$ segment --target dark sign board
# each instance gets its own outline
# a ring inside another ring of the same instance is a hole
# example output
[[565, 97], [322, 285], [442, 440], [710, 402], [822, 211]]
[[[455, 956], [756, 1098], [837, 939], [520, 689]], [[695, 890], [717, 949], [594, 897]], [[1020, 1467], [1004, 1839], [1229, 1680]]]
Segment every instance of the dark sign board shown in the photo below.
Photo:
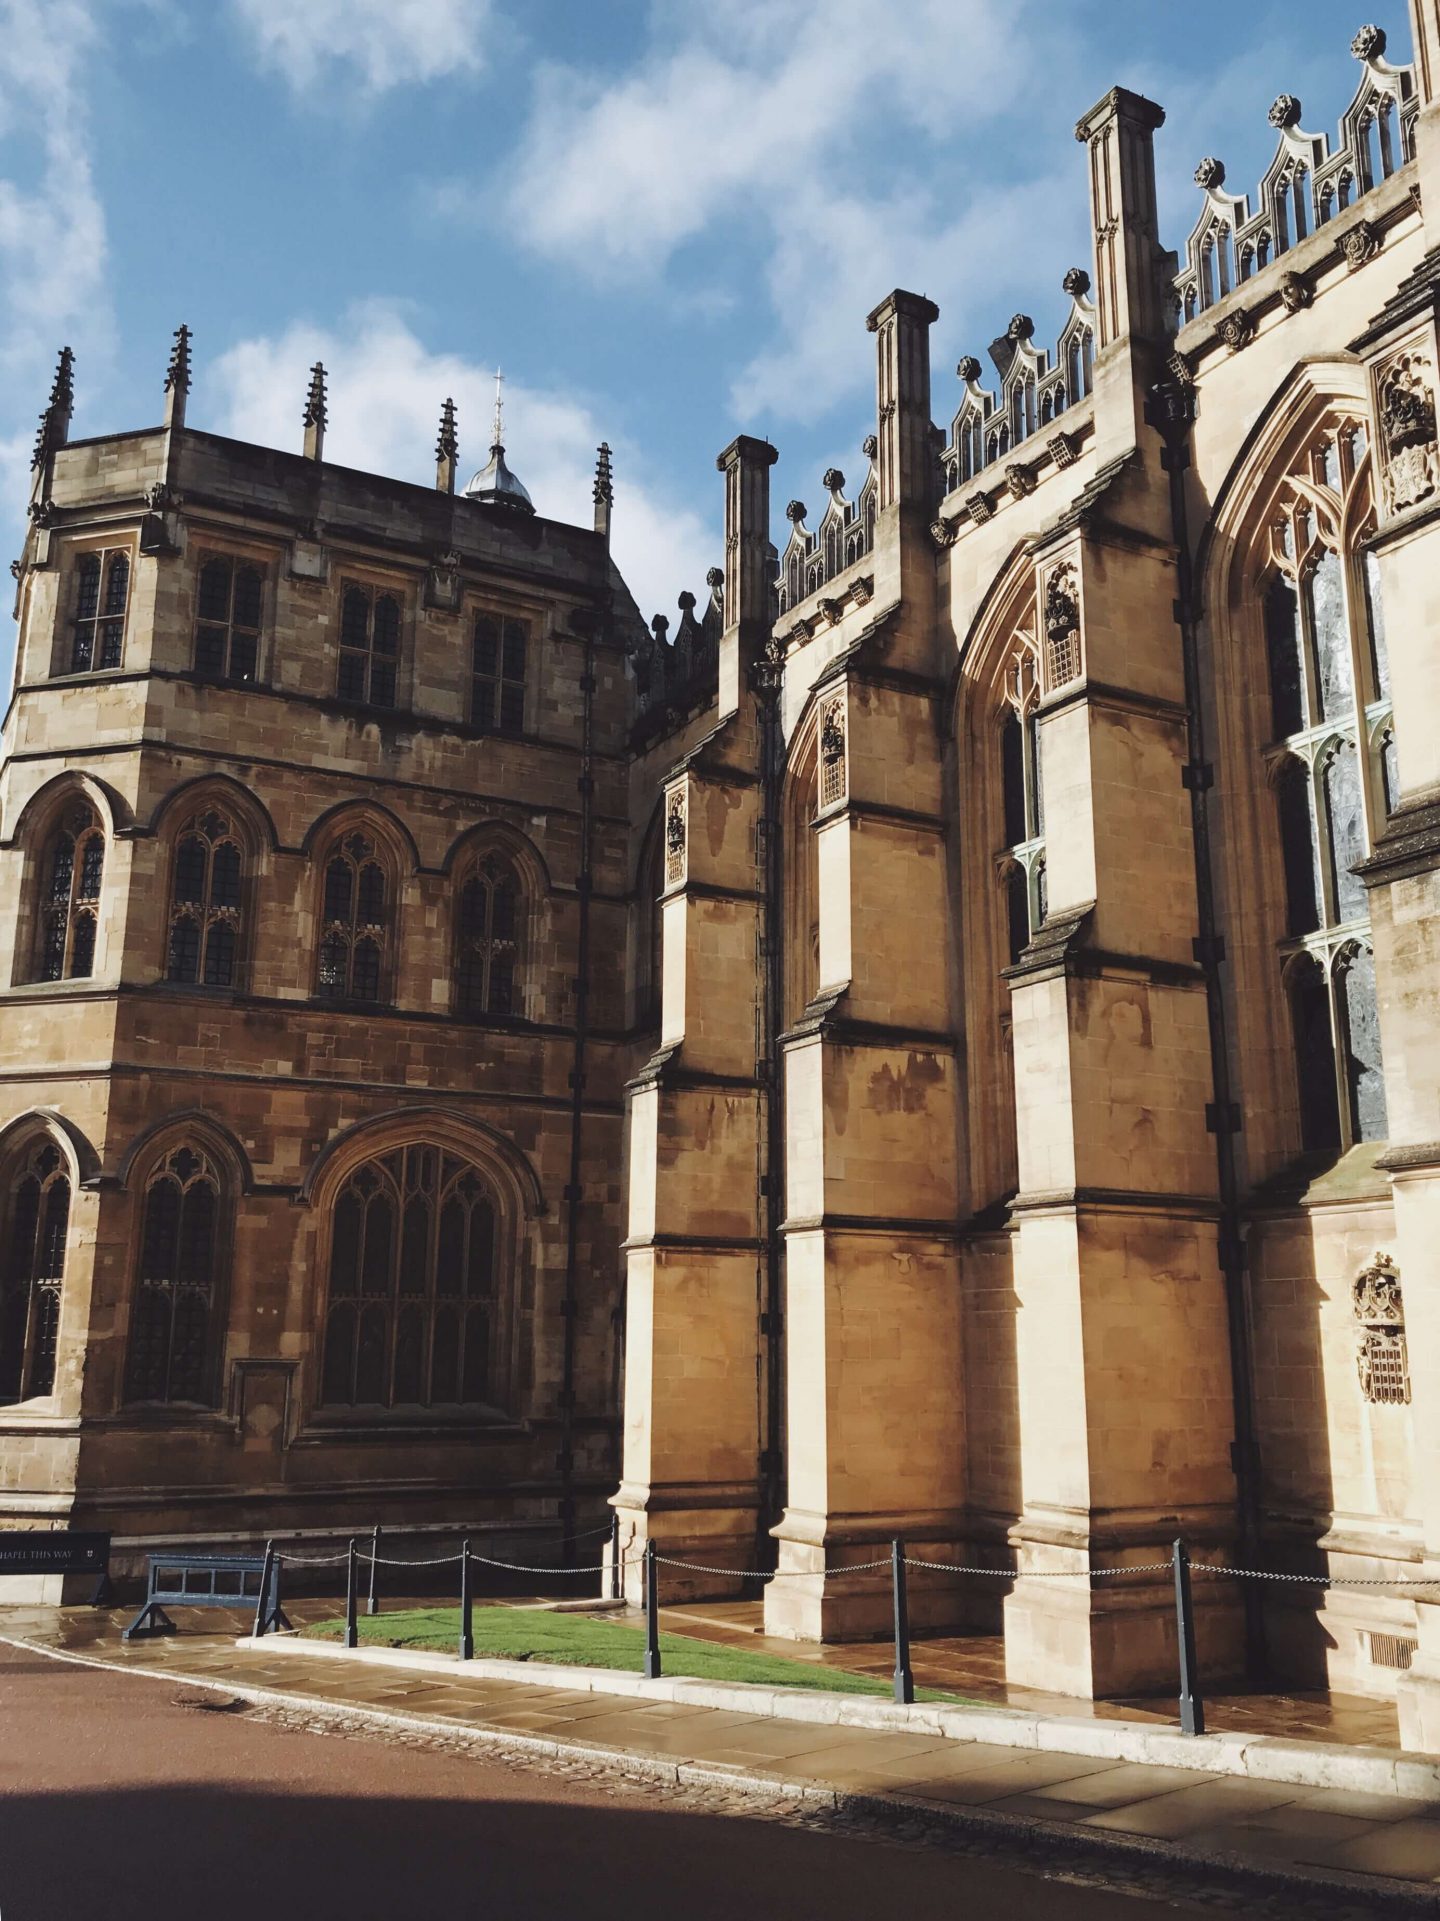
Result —
[[8, 1575], [103, 1574], [107, 1568], [110, 1549], [110, 1535], [106, 1533], [53, 1532], [35, 1531], [0, 1531], [0, 1577]]

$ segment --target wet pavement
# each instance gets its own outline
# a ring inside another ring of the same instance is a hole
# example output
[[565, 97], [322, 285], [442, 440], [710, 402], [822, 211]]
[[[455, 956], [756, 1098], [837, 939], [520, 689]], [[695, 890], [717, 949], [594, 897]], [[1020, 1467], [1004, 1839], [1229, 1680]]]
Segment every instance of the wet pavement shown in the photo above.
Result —
[[[375, 1716], [381, 1740], [449, 1734], [475, 1742], [527, 1741], [598, 1766], [700, 1771], [725, 1812], [740, 1813], [757, 1786], [784, 1794], [815, 1791], [894, 1807], [898, 1819], [918, 1810], [1000, 1824], [1029, 1836], [1029, 1852], [1083, 1847], [1092, 1859], [1103, 1837], [1160, 1845], [1149, 1856], [1163, 1877], [1166, 1844], [1178, 1848], [1185, 1894], [1214, 1899], [1224, 1880], [1194, 1870], [1199, 1857], [1306, 1875], [1339, 1874], [1376, 1896], [1400, 1882], [1433, 1898], [1440, 1883], [1440, 1805], [973, 1742], [931, 1735], [780, 1721], [756, 1715], [499, 1681], [467, 1672], [423, 1673], [325, 1656], [238, 1649], [232, 1638], [250, 1624], [216, 1611], [187, 1615], [175, 1637], [127, 1645], [118, 1639], [127, 1611], [0, 1609], [0, 1636], [175, 1682], [263, 1690], [271, 1702], [294, 1701], [302, 1725], [323, 1708]], [[1372, 1913], [1375, 1905], [1362, 1897], [1355, 1906], [1250, 1908], [1252, 1912]], [[305, 1601], [296, 1610], [303, 1619], [334, 1612], [334, 1601]], [[694, 1623], [675, 1610], [670, 1624], [694, 1632]]]

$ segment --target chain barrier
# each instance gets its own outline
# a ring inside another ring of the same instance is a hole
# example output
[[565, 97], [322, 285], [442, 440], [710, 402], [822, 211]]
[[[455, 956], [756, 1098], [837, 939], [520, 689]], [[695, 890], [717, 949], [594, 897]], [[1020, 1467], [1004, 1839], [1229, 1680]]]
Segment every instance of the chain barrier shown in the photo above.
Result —
[[1418, 1574], [1399, 1577], [1359, 1577], [1298, 1574], [1234, 1568], [1227, 1565], [1192, 1561], [1190, 1565], [1193, 1572], [1228, 1578], [1263, 1580], [1291, 1584], [1318, 1586], [1334, 1589], [1389, 1587], [1440, 1586], [1440, 1578]]
[[[813, 1579], [809, 1570], [775, 1570], [765, 1571], [715, 1567], [656, 1554], [657, 1564], [720, 1577], [767, 1582], [782, 1578]], [[890, 1566], [889, 1558], [860, 1564], [852, 1564], [820, 1571], [823, 1579], [828, 1580]]]
[[1020, 1570], [973, 1567], [905, 1557], [905, 1564], [909, 1567], [960, 1575], [1013, 1580], [1061, 1578], [1069, 1579], [1118, 1577], [1122, 1575], [1172, 1571], [1173, 1563], [1169, 1561], [1106, 1568], [1051, 1570]]

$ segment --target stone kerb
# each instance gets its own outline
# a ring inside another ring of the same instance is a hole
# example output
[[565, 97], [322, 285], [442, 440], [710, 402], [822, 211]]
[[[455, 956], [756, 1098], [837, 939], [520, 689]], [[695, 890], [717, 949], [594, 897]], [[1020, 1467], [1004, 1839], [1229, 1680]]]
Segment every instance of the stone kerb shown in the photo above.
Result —
[[461, 1664], [455, 1657], [416, 1650], [369, 1647], [348, 1650], [336, 1644], [273, 1633], [260, 1639], [244, 1636], [234, 1644], [241, 1653], [318, 1657], [463, 1679], [469, 1678], [734, 1712], [762, 1718], [890, 1732], [924, 1733], [950, 1740], [1167, 1767], [1312, 1788], [1385, 1795], [1440, 1805], [1440, 1755], [1225, 1732], [1188, 1737], [1175, 1729], [1128, 1721], [1040, 1715], [1019, 1710], [924, 1703], [908, 1706], [848, 1694], [669, 1678], [652, 1680], [619, 1671], [480, 1658]]

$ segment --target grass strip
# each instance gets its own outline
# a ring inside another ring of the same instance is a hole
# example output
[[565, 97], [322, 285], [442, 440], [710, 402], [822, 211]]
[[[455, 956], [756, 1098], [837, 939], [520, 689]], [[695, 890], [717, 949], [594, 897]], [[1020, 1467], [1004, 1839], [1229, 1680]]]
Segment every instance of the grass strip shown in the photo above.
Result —
[[[642, 1672], [643, 1630], [638, 1624], [496, 1604], [475, 1607], [472, 1619], [476, 1656]], [[889, 1680], [811, 1661], [785, 1657], [663, 1631], [659, 1642], [666, 1676], [777, 1686], [889, 1698], [893, 1690]], [[403, 1610], [358, 1620], [359, 1637], [363, 1644], [455, 1653], [459, 1634], [459, 1608], [451, 1606]], [[315, 1623], [303, 1632], [313, 1638], [340, 1639], [343, 1633], [343, 1619]], [[967, 1697], [935, 1690], [917, 1689], [917, 1700], [964, 1703]]]

